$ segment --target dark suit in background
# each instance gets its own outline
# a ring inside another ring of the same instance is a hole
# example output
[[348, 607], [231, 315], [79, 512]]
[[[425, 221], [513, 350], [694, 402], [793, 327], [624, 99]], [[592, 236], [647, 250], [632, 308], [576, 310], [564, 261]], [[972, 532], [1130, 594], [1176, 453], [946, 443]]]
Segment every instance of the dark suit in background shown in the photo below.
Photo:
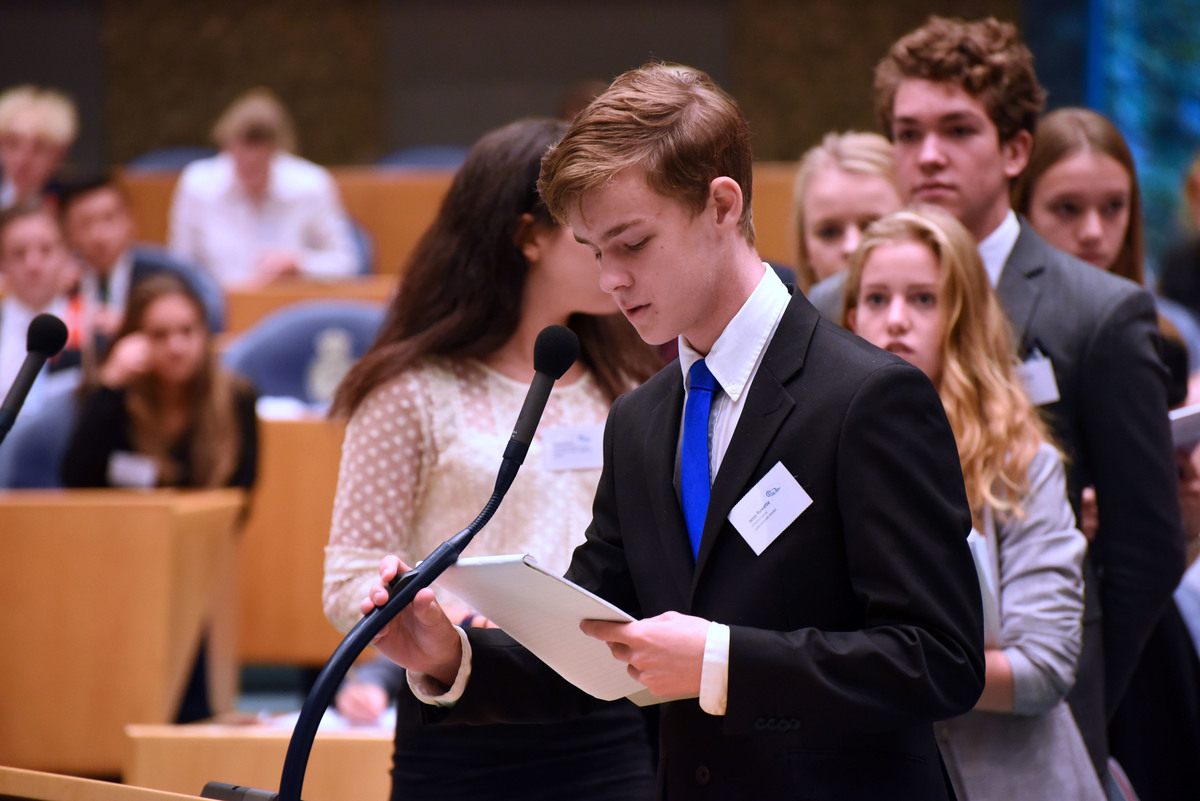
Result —
[[1021, 219], [1021, 232], [1000, 277], [996, 291], [1012, 323], [1020, 356], [1027, 359], [1036, 349], [1052, 360], [1060, 401], [1042, 407], [1058, 444], [1065, 450], [1070, 502], [1078, 518], [1083, 487], [1096, 486], [1100, 526], [1084, 566], [1086, 593], [1083, 648], [1076, 684], [1068, 698], [1098, 772], [1102, 771], [1108, 752], [1106, 727], [1131, 677], [1141, 651], [1183, 573], [1184, 553], [1176, 467], [1167, 414], [1167, 373], [1159, 357], [1159, 332], [1153, 298], [1143, 289], [1051, 247]]
[[[795, 291], [746, 396], [745, 407], [715, 479], [698, 559], [693, 559], [679, 502], [677, 457], [684, 393], [678, 362], [614, 403], [605, 432], [605, 462], [586, 541], [576, 552], [567, 576], [641, 619], [674, 610], [731, 626], [727, 706], [724, 717], [706, 714], [694, 698], [661, 705], [660, 795], [669, 798], [755, 798], [778, 797], [936, 799], [947, 797], [931, 723], [972, 709], [983, 688], [981, 600], [965, 538], [971, 524], [955, 442], [937, 393], [921, 371], [819, 318], [802, 294]], [[450, 710], [425, 707], [428, 720], [554, 720], [591, 702], [499, 631], [471, 629], [472, 673], [461, 700]], [[812, 504], [757, 556], [727, 519], [733, 506], [779, 461], [812, 498]]]

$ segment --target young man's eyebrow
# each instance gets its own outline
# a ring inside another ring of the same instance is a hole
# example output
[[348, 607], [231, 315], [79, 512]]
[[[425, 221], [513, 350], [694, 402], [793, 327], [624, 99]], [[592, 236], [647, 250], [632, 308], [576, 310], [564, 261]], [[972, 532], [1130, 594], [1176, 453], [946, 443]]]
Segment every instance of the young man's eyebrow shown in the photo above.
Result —
[[[978, 117], [978, 113], [970, 110], [959, 110], [940, 115], [936, 118], [936, 122], [955, 122], [963, 120], [972, 120]], [[910, 116], [897, 116], [894, 120], [895, 124], [904, 124], [917, 125], [921, 122], [918, 118]]]
[[[634, 219], [614, 226], [600, 236], [599, 241], [601, 244], [610, 240], [637, 224], [641, 222], [641, 219]], [[594, 246], [592, 242], [579, 236], [578, 233], [574, 233], [574, 238], [581, 244]]]

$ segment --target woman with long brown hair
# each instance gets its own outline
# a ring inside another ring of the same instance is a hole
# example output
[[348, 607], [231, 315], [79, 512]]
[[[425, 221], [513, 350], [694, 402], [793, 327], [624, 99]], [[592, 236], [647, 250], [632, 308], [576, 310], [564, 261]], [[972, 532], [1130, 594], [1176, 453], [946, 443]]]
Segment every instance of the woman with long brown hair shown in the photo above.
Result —
[[248, 382], [225, 371], [219, 364], [207, 326], [204, 304], [184, 280], [166, 273], [147, 277], [132, 290], [123, 323], [102, 365], [89, 381], [80, 416], [63, 461], [62, 476], [66, 487], [140, 486], [145, 487], [252, 487], [256, 473], [257, 439], [254, 391]]
[[[583, 536], [599, 477], [600, 432], [614, 398], [651, 375], [662, 363], [619, 314], [613, 300], [601, 291], [593, 253], [553, 220], [535, 190], [541, 157], [567, 130], [564, 122], [526, 119], [491, 132], [474, 145], [459, 170], [436, 217], [411, 256], [377, 342], [343, 380], [331, 412], [348, 420], [325, 570], [324, 601], [327, 617], [345, 631], [360, 619], [360, 604], [387, 553], [417, 561], [472, 519], [489, 498], [504, 449], [533, 375], [533, 341], [544, 326], [569, 325], [581, 339], [581, 358], [555, 386], [524, 465], [495, 516], [472, 543], [469, 554], [530, 553], [542, 564], [562, 572]], [[543, 725], [421, 726], [420, 703], [403, 687], [399, 693], [392, 798], [634, 799], [651, 795], [654, 771], [642, 712], [621, 700], [576, 721]], [[464, 626], [487, 624], [460, 604], [455, 615]]]

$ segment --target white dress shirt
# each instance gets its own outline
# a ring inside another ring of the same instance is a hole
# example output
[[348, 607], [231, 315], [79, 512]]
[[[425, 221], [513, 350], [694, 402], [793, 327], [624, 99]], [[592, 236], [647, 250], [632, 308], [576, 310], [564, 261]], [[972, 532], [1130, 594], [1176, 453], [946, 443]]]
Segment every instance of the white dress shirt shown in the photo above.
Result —
[[265, 250], [282, 249], [298, 253], [302, 273], [310, 277], [333, 278], [355, 274], [357, 267], [351, 229], [331, 175], [323, 167], [281, 151], [273, 156], [265, 198], [256, 202], [244, 190], [236, 177], [233, 158], [226, 153], [193, 162], [183, 171], [172, 204], [168, 248], [177, 255], [208, 270], [225, 289], [246, 283], [254, 276], [256, 264]]
[[992, 287], [997, 286], [1000, 276], [1020, 234], [1020, 224], [1014, 211], [1010, 209], [1002, 222], [995, 230], [979, 243], [978, 248]]

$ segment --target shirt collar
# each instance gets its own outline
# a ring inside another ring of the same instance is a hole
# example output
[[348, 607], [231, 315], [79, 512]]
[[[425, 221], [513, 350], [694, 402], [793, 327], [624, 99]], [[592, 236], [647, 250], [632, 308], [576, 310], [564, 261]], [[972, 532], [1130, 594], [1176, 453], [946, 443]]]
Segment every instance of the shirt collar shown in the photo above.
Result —
[[679, 360], [686, 389], [688, 372], [693, 364], [702, 358], [725, 394], [736, 403], [749, 382], [759, 361], [790, 299], [790, 293], [772, 269], [764, 263], [764, 274], [754, 290], [717, 339], [707, 356], [703, 356], [693, 349], [683, 337], [679, 337]]
[[1014, 247], [1020, 232], [1020, 224], [1014, 211], [1010, 208], [1003, 221], [995, 230], [979, 243], [978, 249], [990, 281], [993, 287], [997, 285], [1005, 264]]

